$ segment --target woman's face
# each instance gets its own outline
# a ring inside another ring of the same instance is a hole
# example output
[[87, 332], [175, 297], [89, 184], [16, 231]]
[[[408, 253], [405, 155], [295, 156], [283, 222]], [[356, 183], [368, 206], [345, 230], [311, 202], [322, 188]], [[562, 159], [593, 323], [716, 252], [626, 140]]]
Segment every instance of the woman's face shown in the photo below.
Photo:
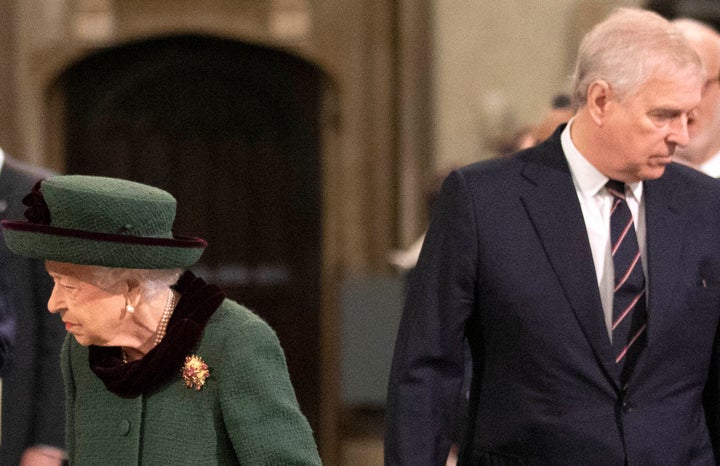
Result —
[[59, 313], [65, 325], [66, 330], [73, 335], [80, 345], [115, 346], [114, 341], [118, 338], [125, 323], [127, 313], [125, 309], [126, 301], [121, 284], [110, 289], [100, 288], [92, 282], [92, 266], [87, 266], [49, 261], [46, 261], [46, 269], [54, 281], [54, 287], [48, 302], [48, 308], [51, 313]]

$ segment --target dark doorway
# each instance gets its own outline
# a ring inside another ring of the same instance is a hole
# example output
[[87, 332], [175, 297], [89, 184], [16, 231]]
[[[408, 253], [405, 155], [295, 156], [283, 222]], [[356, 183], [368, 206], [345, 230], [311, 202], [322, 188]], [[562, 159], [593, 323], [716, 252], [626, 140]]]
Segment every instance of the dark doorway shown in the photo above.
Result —
[[672, 19], [680, 17], [686, 17], [705, 22], [716, 29], [720, 30], [720, 3], [716, 0], [648, 0], [646, 3], [646, 8], [655, 11], [668, 19]]
[[208, 281], [220, 285], [230, 297], [254, 310], [276, 330], [287, 356], [291, 377], [303, 410], [317, 433], [319, 426], [319, 327], [321, 240], [320, 109], [325, 85], [323, 74], [316, 66], [281, 51], [211, 37], [179, 36], [139, 42], [103, 51], [72, 66], [60, 78], [57, 89], [64, 97], [66, 172], [121, 177], [165, 188], [178, 199], [177, 233], [204, 236], [210, 244], [195, 270]]

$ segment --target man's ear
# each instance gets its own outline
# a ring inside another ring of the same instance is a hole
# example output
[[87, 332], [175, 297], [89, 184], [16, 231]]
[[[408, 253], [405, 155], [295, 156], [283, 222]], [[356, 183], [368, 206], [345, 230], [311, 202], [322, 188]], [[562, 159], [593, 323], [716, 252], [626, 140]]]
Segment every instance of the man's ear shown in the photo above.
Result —
[[587, 109], [592, 119], [598, 126], [602, 126], [607, 114], [609, 105], [612, 99], [612, 91], [608, 83], [603, 80], [598, 80], [591, 83], [588, 88], [587, 97]]

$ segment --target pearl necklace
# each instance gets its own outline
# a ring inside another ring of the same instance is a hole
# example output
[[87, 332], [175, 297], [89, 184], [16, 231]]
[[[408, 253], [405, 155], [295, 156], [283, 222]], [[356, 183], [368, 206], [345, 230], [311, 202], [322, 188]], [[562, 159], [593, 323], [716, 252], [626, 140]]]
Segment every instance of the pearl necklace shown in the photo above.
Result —
[[[176, 296], [172, 289], [170, 289], [163, 313], [162, 315], [155, 334], [154, 346], [157, 346], [163, 339], [166, 333], [167, 325], [171, 317], [175, 307], [176, 301]], [[128, 359], [127, 354], [124, 348], [122, 348], [122, 362], [127, 365]]]
[[175, 304], [175, 294], [172, 289], [169, 292], [164, 311], [160, 320], [156, 333], [154, 344], [156, 346], [161, 342], [164, 337], [166, 333], [167, 325], [172, 314], [174, 310]]

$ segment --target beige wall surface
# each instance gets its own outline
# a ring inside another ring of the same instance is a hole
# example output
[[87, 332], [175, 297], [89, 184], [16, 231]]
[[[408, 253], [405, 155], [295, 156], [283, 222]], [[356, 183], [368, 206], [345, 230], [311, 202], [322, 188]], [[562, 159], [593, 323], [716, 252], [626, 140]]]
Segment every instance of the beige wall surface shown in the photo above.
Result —
[[512, 133], [521, 126], [540, 120], [555, 93], [567, 91], [578, 41], [584, 32], [616, 6], [639, 6], [642, 2], [635, 0], [516, 0], [494, 1], [460, 0], [435, 0], [434, 5], [434, 49], [435, 167], [440, 169], [450, 165], [469, 163], [490, 156], [493, 139]]
[[0, 83], [3, 83], [0, 87], [0, 147], [11, 153], [15, 152], [17, 147], [17, 127], [15, 123], [14, 74], [15, 57], [14, 38], [14, 24], [12, 20], [14, 15], [14, 4], [10, 2], [0, 2]]

